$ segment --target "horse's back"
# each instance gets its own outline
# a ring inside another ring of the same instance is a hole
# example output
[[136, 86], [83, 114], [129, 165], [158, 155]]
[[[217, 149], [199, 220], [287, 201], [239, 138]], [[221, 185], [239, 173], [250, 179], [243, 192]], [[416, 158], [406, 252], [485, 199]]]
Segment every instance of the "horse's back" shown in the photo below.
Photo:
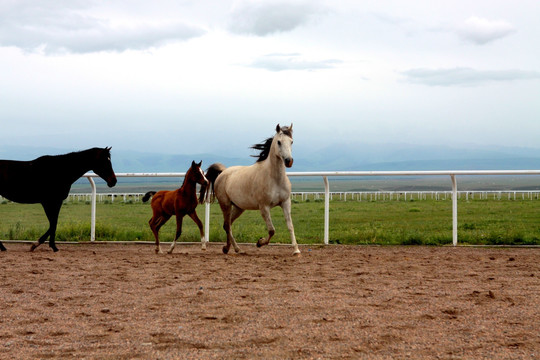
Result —
[[290, 196], [291, 187], [289, 179], [286, 177], [281, 181], [277, 181], [265, 171], [262, 163], [256, 163], [250, 166], [236, 166], [230, 167], [223, 171], [216, 181], [215, 188], [216, 196], [222, 201], [231, 202], [240, 208], [247, 210], [255, 210], [259, 209], [261, 204], [266, 204], [272, 207], [278, 205]]
[[31, 161], [5, 160], [0, 160], [0, 194], [12, 201], [20, 203], [42, 203], [54, 199], [66, 199], [72, 184], [70, 180], [61, 176], [60, 165], [55, 161], [51, 161], [52, 156], [43, 156]]
[[151, 203], [152, 208], [154, 212], [160, 212], [171, 215], [175, 213], [174, 201], [175, 201], [175, 191], [162, 190], [155, 193], [152, 198]]

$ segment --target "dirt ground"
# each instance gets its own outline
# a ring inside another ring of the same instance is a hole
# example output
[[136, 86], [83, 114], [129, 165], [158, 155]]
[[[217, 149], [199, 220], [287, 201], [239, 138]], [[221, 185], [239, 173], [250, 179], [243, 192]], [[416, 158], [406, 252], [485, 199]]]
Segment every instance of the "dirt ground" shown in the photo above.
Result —
[[8, 252], [0, 253], [0, 359], [48, 358], [107, 359], [382, 359], [404, 358], [421, 359], [527, 359], [540, 358], [540, 249], [422, 247], [302, 246], [302, 257], [293, 257], [291, 246], [271, 246], [259, 249], [251, 245], [241, 245], [244, 253], [223, 255], [219, 245], [210, 245], [206, 253], [192, 245], [177, 246], [173, 255], [155, 255], [153, 246], [108, 244], [60, 245], [56, 254], [45, 245], [30, 253], [28, 244], [7, 243]]

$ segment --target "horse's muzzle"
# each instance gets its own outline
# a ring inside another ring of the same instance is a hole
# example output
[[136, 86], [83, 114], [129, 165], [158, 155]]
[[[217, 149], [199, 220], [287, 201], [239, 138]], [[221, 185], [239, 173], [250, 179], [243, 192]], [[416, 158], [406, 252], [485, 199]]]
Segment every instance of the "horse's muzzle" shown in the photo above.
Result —
[[108, 179], [107, 178], [107, 183], [108, 187], [113, 187], [115, 186], [117, 182], [117, 178], [116, 177], [112, 177]]
[[293, 163], [293, 158], [285, 158], [284, 161], [286, 167], [288, 168], [292, 167]]

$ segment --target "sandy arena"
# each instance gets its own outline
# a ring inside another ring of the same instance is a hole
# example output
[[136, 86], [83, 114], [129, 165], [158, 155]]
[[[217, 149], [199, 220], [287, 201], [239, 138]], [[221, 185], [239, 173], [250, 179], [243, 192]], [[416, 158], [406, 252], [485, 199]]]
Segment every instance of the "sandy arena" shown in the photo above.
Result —
[[59, 253], [53, 253], [46, 244], [30, 254], [28, 244], [7, 243], [8, 252], [0, 253], [0, 291], [2, 302], [0, 317], [0, 359], [48, 358], [107, 359], [388, 359], [399, 358], [424, 359], [540, 359], [540, 248], [515, 249], [426, 247], [302, 246], [302, 257], [293, 257], [291, 246], [271, 246], [259, 249], [251, 245], [240, 245], [244, 253], [223, 255], [220, 246], [211, 244], [206, 252], [193, 245], [178, 246], [174, 255], [155, 255], [153, 246], [108, 244], [60, 245]]

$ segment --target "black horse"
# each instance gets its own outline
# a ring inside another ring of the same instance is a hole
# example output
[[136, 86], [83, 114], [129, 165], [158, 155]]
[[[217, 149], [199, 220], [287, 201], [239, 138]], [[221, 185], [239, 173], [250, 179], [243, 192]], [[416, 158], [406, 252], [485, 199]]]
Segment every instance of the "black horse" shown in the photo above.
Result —
[[[0, 160], [0, 195], [12, 201], [20, 203], [41, 203], [49, 221], [50, 227], [31, 248], [31, 252], [49, 238], [49, 245], [56, 253], [55, 236], [59, 213], [64, 199], [68, 196], [72, 184], [84, 174], [91, 170], [105, 180], [109, 187], [113, 187], [117, 182], [116, 176], [112, 168], [110, 157], [110, 147], [106, 148], [95, 148], [63, 155], [51, 156], [43, 156], [31, 161]], [[0, 251], [6, 251], [4, 245], [0, 242]]]

